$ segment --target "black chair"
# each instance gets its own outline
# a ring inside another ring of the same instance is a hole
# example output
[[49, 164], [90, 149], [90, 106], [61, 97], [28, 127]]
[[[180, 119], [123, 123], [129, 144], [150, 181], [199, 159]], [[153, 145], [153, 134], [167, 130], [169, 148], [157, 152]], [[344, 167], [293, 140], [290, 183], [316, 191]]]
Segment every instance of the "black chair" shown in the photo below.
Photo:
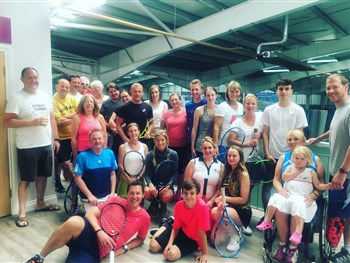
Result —
[[[322, 229], [324, 222], [324, 207], [326, 203], [326, 199], [321, 195], [316, 201], [318, 207], [314, 217], [311, 222], [305, 223], [302, 235], [302, 240], [298, 247], [299, 251], [299, 262], [307, 262], [308, 259], [312, 262], [315, 262], [316, 256], [310, 253], [309, 249], [310, 245], [313, 241], [314, 235], [316, 232], [320, 233], [319, 236], [325, 236], [322, 233]], [[272, 247], [276, 236], [277, 230], [274, 223], [273, 228], [264, 231], [263, 257], [263, 262], [273, 262], [272, 255]]]

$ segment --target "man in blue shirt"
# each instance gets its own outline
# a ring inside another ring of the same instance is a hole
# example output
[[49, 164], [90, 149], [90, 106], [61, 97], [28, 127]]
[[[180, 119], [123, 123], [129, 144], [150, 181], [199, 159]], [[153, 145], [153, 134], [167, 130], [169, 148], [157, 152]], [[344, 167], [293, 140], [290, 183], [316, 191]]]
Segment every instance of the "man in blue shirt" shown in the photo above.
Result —
[[89, 137], [92, 148], [82, 152], [78, 155], [74, 170], [74, 179], [81, 192], [81, 198], [86, 199], [91, 206], [97, 206], [100, 200], [108, 196], [110, 197], [115, 194], [116, 184], [116, 175], [115, 171], [117, 168], [116, 160], [113, 151], [109, 149], [103, 148], [105, 138], [102, 130], [95, 129], [90, 132]]

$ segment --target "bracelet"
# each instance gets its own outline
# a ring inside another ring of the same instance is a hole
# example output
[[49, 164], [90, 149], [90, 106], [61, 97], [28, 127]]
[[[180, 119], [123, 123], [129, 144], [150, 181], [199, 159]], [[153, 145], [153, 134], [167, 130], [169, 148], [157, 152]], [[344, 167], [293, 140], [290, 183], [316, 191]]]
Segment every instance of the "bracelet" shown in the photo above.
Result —
[[102, 228], [100, 228], [95, 231], [96, 235], [99, 231], [102, 231]]
[[59, 142], [62, 141], [58, 138], [54, 138], [54, 141], [57, 141]]
[[320, 196], [314, 192], [312, 192], [316, 197], [317, 198]]

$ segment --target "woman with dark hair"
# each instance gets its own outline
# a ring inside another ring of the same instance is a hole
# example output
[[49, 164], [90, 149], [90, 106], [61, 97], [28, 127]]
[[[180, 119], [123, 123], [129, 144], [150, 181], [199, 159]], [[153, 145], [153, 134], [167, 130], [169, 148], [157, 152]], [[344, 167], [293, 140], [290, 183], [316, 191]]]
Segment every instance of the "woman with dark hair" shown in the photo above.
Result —
[[[85, 94], [82, 98], [79, 103], [77, 113], [74, 117], [72, 122], [71, 133], [71, 143], [74, 160], [75, 160], [78, 153], [88, 149], [92, 146], [91, 145], [89, 139], [89, 134], [91, 130], [95, 129], [99, 129], [103, 131], [107, 138], [106, 127], [106, 123], [103, 116], [99, 112], [99, 108], [96, 100], [93, 95], [89, 94]], [[104, 147], [108, 146], [106, 140]]]
[[[138, 165], [130, 162], [125, 163], [123, 160], [125, 155], [130, 151], [135, 151], [139, 152], [144, 159], [148, 152], [148, 148], [146, 144], [139, 142], [140, 129], [137, 123], [129, 123], [126, 128], [127, 134], [129, 141], [124, 143], [125, 144], [120, 145], [119, 149], [118, 158], [118, 162], [120, 174], [119, 183], [117, 192], [119, 196], [126, 197], [128, 184], [138, 179], [139, 178], [130, 178], [126, 171], [126, 167], [124, 166], [131, 165]], [[142, 176], [144, 172], [144, 168], [141, 172]], [[140, 159], [137, 159], [137, 161], [144, 162]]]
[[[237, 146], [231, 146], [227, 153], [226, 162], [224, 166], [224, 173], [221, 187], [225, 187], [225, 192], [228, 212], [232, 220], [239, 226], [243, 226], [247, 227], [249, 224], [251, 219], [252, 213], [251, 207], [249, 205], [249, 191], [250, 181], [248, 173], [244, 163], [243, 152], [241, 148]], [[213, 208], [211, 212], [212, 220], [215, 222], [211, 233], [211, 241], [213, 244], [214, 238], [215, 230], [221, 219], [223, 207], [221, 194], [215, 201], [218, 207]], [[239, 235], [233, 235], [227, 247], [227, 250], [234, 252], [239, 249]]]

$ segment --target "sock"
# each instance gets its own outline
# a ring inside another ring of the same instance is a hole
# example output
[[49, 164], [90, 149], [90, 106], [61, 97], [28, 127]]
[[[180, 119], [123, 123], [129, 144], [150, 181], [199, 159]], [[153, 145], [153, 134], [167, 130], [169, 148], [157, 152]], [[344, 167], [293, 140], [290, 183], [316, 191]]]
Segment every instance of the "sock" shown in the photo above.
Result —
[[285, 246], [287, 244], [285, 242], [281, 242], [280, 240], [279, 245], [281, 246]]
[[289, 249], [293, 250], [297, 248], [298, 247], [290, 244], [289, 247]]

